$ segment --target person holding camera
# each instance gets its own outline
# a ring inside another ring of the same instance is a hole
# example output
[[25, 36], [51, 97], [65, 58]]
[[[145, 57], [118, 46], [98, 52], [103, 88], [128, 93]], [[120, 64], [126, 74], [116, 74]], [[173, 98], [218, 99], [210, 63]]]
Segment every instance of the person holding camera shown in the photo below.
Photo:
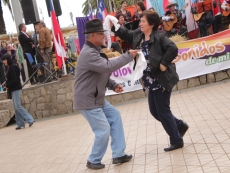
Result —
[[29, 123], [29, 127], [31, 127], [33, 125], [34, 119], [30, 113], [21, 105], [20, 96], [22, 88], [21, 82], [20, 79], [20, 70], [18, 66], [14, 64], [13, 63], [11, 56], [9, 54], [5, 54], [2, 58], [4, 65], [8, 67], [8, 70], [6, 75], [7, 79], [5, 84], [4, 87], [7, 91], [9, 94], [9, 98], [12, 99], [15, 112], [16, 123], [17, 125], [16, 130], [18, 130], [22, 128], [25, 128], [25, 124], [24, 120], [25, 120]]

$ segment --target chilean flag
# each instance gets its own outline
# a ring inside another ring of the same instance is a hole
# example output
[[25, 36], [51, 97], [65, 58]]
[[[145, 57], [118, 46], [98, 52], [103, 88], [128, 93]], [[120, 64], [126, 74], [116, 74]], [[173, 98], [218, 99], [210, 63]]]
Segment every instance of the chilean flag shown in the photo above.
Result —
[[58, 64], [58, 68], [60, 69], [64, 63], [64, 67], [65, 66], [64, 62], [64, 58], [66, 58], [66, 54], [65, 50], [66, 48], [64, 42], [64, 41], [60, 27], [58, 22], [56, 16], [51, 0], [49, 0], [50, 8], [50, 12], [52, 27], [52, 31], [54, 42], [56, 56], [56, 60]]
[[98, 6], [98, 12], [97, 17], [101, 19], [103, 22], [104, 20], [107, 15], [108, 14], [105, 6], [103, 0], [100, 0]]

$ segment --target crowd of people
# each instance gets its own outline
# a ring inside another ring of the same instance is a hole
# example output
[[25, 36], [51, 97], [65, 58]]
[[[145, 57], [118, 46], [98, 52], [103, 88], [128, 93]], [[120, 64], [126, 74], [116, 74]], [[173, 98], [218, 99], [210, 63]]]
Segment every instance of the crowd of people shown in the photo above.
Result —
[[[200, 0], [191, 8], [191, 12], [194, 17], [194, 19], [197, 24], [199, 28], [200, 37], [204, 37], [210, 34], [218, 32], [221, 30], [228, 29], [221, 24], [226, 24], [222, 21], [229, 20], [229, 15], [221, 15], [219, 12], [215, 17], [213, 13], [213, 9], [219, 8], [220, 5], [222, 11], [228, 12], [230, 8], [229, 5], [230, 1], [226, 0], [221, 4], [217, 4], [215, 1], [205, 0]], [[185, 10], [189, 4], [185, 4], [182, 9], [178, 9], [178, 4], [174, 2], [169, 2], [166, 7], [167, 11], [165, 12], [164, 16], [161, 17], [161, 21], [158, 29], [161, 30], [166, 31], [168, 37], [178, 34], [184, 36], [189, 37], [187, 31]], [[125, 24], [131, 23], [136, 20], [140, 20], [142, 14], [146, 9], [144, 5], [143, 1], [138, 1], [134, 7], [135, 11], [133, 15], [127, 9], [127, 1], [123, 0], [125, 1], [121, 1], [121, 8], [116, 11], [116, 16], [118, 20], [121, 25], [129, 26]], [[207, 28], [211, 26], [212, 31], [213, 32], [209, 33]], [[152, 7], [148, 10], [156, 11]], [[201, 7], [205, 6], [205, 8]], [[204, 3], [204, 5], [201, 4]]]

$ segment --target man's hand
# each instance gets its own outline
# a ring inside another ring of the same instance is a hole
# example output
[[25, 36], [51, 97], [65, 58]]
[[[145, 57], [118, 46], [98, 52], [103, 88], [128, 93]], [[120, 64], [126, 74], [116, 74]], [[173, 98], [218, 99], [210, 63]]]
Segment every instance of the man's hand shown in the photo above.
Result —
[[230, 7], [228, 6], [226, 6], [226, 10], [229, 11], [230, 11]]
[[140, 50], [132, 50], [130, 49], [129, 51], [133, 58], [135, 58], [138, 52], [140, 52]]
[[114, 91], [117, 93], [120, 93], [124, 91], [122, 86], [119, 84], [118, 84], [115, 89]]
[[163, 72], [167, 70], [167, 67], [163, 66], [165, 65], [160, 64], [160, 67], [159, 67], [162, 72]]

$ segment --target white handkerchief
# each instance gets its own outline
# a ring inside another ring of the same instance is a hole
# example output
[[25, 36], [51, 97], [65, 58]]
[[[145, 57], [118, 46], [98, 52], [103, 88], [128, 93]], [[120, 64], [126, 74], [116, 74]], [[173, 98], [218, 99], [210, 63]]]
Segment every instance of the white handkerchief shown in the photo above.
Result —
[[[134, 81], [138, 80], [143, 76], [143, 72], [146, 68], [147, 67], [147, 63], [145, 58], [142, 52], [138, 52], [137, 56], [138, 55], [137, 57], [136, 55], [136, 65], [134, 71], [133, 69], [134, 78], [131, 80], [135, 80]], [[130, 62], [129, 65], [129, 66], [132, 70], [134, 66], [134, 60]]]
[[111, 41], [111, 34], [110, 21], [112, 22], [115, 27], [115, 31], [116, 31], [120, 28], [120, 24], [118, 24], [118, 19], [113, 16], [109, 15], [107, 15], [104, 21], [103, 26], [104, 29], [107, 30], [105, 33], [107, 39], [108, 45], [107, 49], [109, 50], [111, 47], [112, 42]]

